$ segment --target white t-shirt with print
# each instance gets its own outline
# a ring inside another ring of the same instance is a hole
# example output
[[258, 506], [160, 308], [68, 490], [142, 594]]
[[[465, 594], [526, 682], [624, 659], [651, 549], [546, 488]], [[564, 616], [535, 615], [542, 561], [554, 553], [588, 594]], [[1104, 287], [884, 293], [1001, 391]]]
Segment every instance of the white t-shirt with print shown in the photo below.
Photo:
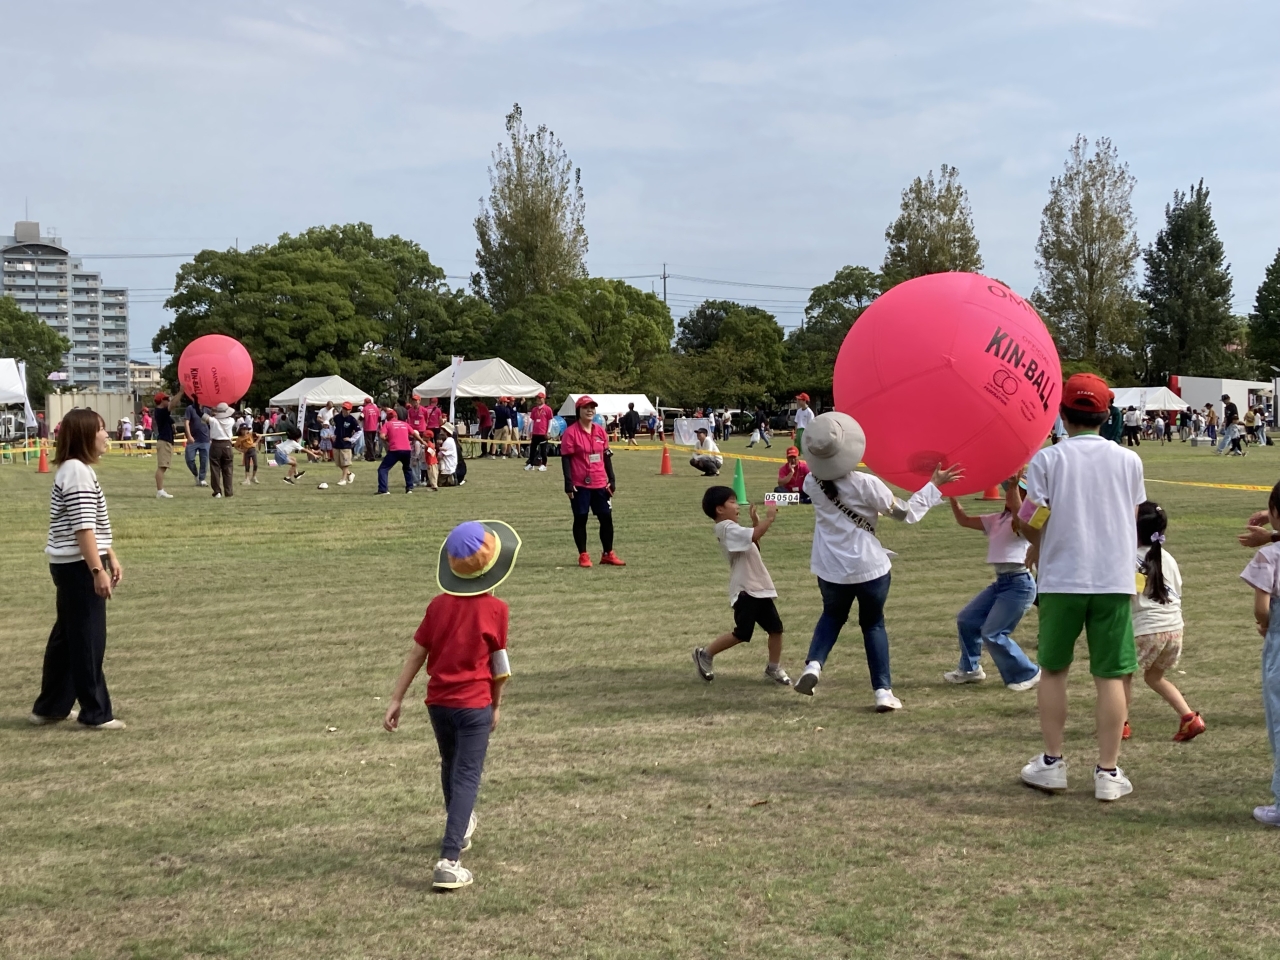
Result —
[[1135, 636], [1183, 630], [1184, 625], [1181, 612], [1182, 582], [1179, 566], [1171, 554], [1162, 548], [1161, 568], [1169, 600], [1168, 604], [1162, 604], [1142, 592], [1145, 588], [1145, 582], [1140, 569], [1150, 548], [1141, 546], [1136, 555], [1138, 570], [1136, 585], [1137, 592], [1131, 602], [1133, 630]]
[[1027, 540], [1013, 530], [1013, 515], [1007, 511], [996, 514], [990, 514], [980, 517], [988, 542], [987, 564], [1025, 564], [1027, 551], [1030, 545]]
[[796, 429], [805, 429], [813, 421], [815, 414], [811, 408], [798, 408], [795, 414], [795, 425]]
[[1269, 543], [1260, 549], [1242, 572], [1241, 579], [1256, 589], [1268, 591], [1272, 598], [1280, 598], [1280, 543]]
[[1038, 589], [1042, 593], [1134, 595], [1135, 589], [1133, 558], [1137, 550], [1136, 507], [1146, 500], [1142, 460], [1135, 453], [1095, 434], [1080, 434], [1037, 452], [1028, 465], [1026, 477], [1027, 499], [1052, 511], [1041, 536]]
[[729, 593], [731, 606], [735, 604], [740, 594], [744, 592], [757, 598], [777, 598], [776, 589], [753, 539], [753, 527], [743, 527], [735, 521], [726, 519], [715, 524], [716, 536], [730, 564]]

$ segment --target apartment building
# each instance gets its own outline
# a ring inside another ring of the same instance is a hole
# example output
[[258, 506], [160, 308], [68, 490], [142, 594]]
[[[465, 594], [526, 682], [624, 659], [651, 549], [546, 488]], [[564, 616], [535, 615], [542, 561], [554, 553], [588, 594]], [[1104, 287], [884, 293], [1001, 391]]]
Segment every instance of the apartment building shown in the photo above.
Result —
[[128, 327], [129, 297], [127, 288], [104, 286], [99, 272], [85, 270], [81, 260], [71, 256], [58, 237], [42, 236], [38, 222], [22, 221], [15, 224], [13, 236], [0, 236], [0, 294], [13, 297], [24, 311], [34, 313], [68, 339], [73, 347], [64, 357], [62, 385], [84, 390], [125, 393], [130, 389], [128, 361]]

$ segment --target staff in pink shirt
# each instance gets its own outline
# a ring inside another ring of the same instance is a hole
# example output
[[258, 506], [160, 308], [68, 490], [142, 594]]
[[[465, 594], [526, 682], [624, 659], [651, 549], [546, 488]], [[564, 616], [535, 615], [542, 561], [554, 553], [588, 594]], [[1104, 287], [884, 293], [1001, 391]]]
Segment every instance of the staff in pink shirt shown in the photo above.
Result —
[[406, 408], [406, 421], [411, 429], [421, 434], [425, 433], [428, 428], [428, 420], [427, 409], [421, 405], [421, 396], [415, 392]]
[[380, 412], [379, 407], [366, 395], [361, 412], [362, 418], [362, 427], [365, 441], [364, 454], [366, 461], [372, 461], [376, 460]]
[[426, 423], [427, 430], [434, 431], [439, 429], [443, 421], [443, 413], [442, 409], [438, 404], [437, 398], [432, 397], [428, 399], [428, 404], [425, 409]]
[[788, 448], [786, 452], [787, 463], [778, 470], [778, 485], [775, 489], [774, 493], [800, 493], [800, 503], [811, 503], [810, 498], [803, 491], [804, 480], [809, 474], [808, 465], [800, 459], [800, 452], [798, 448], [793, 446]]
[[527, 415], [530, 422], [530, 456], [524, 470], [537, 470], [545, 473], [547, 464], [546, 445], [551, 421], [555, 415], [553, 410], [545, 401], [545, 392], [538, 392], [537, 401]]
[[570, 500], [574, 516], [573, 529], [574, 540], [579, 552], [579, 566], [589, 568], [592, 564], [587, 548], [587, 522], [589, 513], [594, 513], [599, 523], [602, 552], [600, 563], [604, 565], [626, 566], [613, 550], [614, 530], [611, 508], [611, 495], [617, 490], [607, 435], [605, 428], [593, 422], [598, 404], [585, 394], [575, 404], [577, 419], [567, 427], [561, 439], [561, 459], [566, 493]]

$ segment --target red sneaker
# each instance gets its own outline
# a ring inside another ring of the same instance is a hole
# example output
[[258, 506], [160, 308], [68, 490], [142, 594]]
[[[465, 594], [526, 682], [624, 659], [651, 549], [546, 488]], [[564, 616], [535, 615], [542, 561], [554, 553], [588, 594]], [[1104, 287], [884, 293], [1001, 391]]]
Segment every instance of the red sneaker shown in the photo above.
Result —
[[584, 568], [588, 568], [592, 567], [592, 562], [588, 553], [583, 551], [579, 556], [578, 565]]
[[1128, 721], [1126, 720], [1124, 723], [1122, 730], [1122, 741], [1128, 740], [1131, 738], [1132, 732]]
[[601, 565], [609, 565], [621, 567], [626, 565], [624, 561], [612, 550], [603, 554], [600, 561]]
[[1181, 722], [1178, 730], [1173, 738], [1174, 742], [1188, 742], [1205, 731], [1206, 725], [1199, 713], [1195, 712]]

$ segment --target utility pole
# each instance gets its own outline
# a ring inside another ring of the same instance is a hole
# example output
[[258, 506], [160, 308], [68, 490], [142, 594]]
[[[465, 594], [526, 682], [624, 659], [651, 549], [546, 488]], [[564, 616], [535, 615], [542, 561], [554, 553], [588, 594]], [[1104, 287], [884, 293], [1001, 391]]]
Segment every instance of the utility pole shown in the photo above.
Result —
[[663, 266], [661, 278], [663, 282], [663, 299], [664, 305], [667, 301], [667, 283], [668, 275], [666, 262]]

